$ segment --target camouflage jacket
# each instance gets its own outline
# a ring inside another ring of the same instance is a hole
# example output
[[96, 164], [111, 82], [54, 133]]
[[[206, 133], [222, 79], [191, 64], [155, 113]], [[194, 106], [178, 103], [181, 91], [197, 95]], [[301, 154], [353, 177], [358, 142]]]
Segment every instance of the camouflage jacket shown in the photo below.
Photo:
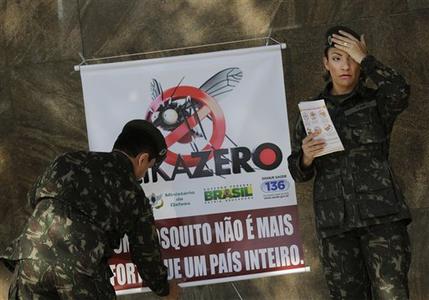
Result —
[[408, 106], [409, 87], [402, 76], [395, 71], [383, 65], [372, 56], [368, 56], [361, 62], [361, 70], [378, 88], [371, 89], [361, 80], [353, 92], [341, 97], [332, 96], [329, 92], [333, 83], [329, 83], [323, 92], [313, 99], [324, 99], [333, 122], [346, 151], [337, 152], [316, 158], [310, 167], [304, 169], [301, 163], [302, 151], [301, 147], [303, 139], [306, 135], [301, 116], [298, 119], [292, 140], [292, 152], [288, 159], [288, 166], [292, 176], [297, 182], [307, 181], [315, 177], [313, 195], [317, 232], [322, 237], [338, 234], [356, 228], [410, 218], [409, 211], [403, 196], [395, 182], [388, 160], [390, 136], [395, 118]]
[[61, 261], [67, 266], [72, 266], [74, 271], [96, 276], [101, 273], [112, 275], [106, 261], [113, 253], [113, 249], [117, 248], [122, 237], [126, 233], [129, 239], [131, 257], [143, 279], [153, 291], [159, 295], [168, 295], [167, 271], [161, 259], [158, 235], [156, 230], [151, 206], [133, 172], [133, 166], [124, 153], [114, 151], [110, 153], [84, 152], [67, 153], [60, 156], [50, 165], [28, 194], [28, 201], [35, 210], [23, 232], [1, 256], [11, 260], [28, 258], [56, 262]]

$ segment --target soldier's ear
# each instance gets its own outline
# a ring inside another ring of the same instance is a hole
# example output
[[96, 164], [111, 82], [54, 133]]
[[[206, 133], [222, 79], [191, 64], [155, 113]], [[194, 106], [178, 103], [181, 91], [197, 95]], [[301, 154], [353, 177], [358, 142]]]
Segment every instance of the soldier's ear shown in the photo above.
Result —
[[328, 58], [324, 56], [323, 58], [323, 62], [325, 69], [329, 72], [330, 71], [329, 68], [328, 62]]
[[147, 153], [141, 152], [143, 153], [138, 154], [137, 158], [138, 164], [138, 165], [142, 165], [142, 164], [150, 162], [149, 161], [149, 154]]

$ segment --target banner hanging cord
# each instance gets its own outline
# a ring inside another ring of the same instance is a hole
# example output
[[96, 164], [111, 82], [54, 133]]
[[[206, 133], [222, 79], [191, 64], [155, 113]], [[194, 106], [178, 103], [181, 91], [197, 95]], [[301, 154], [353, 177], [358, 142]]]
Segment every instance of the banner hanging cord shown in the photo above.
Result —
[[232, 283], [231, 283], [237, 294], [240, 300], [244, 300], [243, 299], [236, 286], [235, 285], [233, 281]]
[[286, 43], [282, 43], [276, 40], [270, 36], [266, 37], [263, 37], [246, 39], [224, 42], [200, 45], [183, 47], [160, 50], [151, 51], [135, 53], [97, 58], [85, 59], [82, 53], [78, 53], [82, 60], [79, 65], [74, 66], [75, 71], [80, 71], [80, 66], [88, 64], [89, 62], [107, 60], [121, 58], [138, 56], [158, 53], [178, 51], [182, 50], [195, 49], [207, 47], [212, 47], [222, 45], [226, 45], [253, 41], [262, 40], [266, 40], [266, 46], [268, 46], [270, 40], [275, 43], [280, 45], [282, 49], [286, 49]]

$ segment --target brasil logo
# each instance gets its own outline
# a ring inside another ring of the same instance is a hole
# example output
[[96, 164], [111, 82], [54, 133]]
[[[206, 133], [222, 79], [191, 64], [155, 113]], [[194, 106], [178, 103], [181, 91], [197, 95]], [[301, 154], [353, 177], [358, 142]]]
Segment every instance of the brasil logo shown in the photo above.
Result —
[[248, 185], [243, 185], [227, 187], [214, 188], [208, 189], [204, 191], [204, 201], [227, 200], [236, 200], [246, 198], [253, 197], [253, 189], [251, 184], [246, 184]]

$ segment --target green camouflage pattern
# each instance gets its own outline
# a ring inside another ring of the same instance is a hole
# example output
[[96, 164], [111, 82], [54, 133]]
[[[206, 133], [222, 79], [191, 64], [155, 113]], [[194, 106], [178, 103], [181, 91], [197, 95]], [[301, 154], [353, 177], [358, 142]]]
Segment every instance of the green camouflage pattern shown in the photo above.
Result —
[[[94, 293], [94, 289], [87, 288], [104, 281], [110, 286], [109, 278], [113, 275], [106, 261], [113, 253], [113, 249], [118, 248], [120, 240], [127, 233], [130, 244], [130, 254], [143, 280], [158, 295], [168, 294], [167, 270], [161, 259], [159, 241], [154, 222], [152, 208], [133, 172], [133, 167], [127, 156], [120, 152], [115, 151], [110, 153], [90, 152], [81, 151], [61, 155], [50, 165], [28, 194], [28, 202], [35, 209], [22, 233], [0, 256], [5, 259], [19, 261], [16, 281], [17, 295], [24, 282], [32, 282], [25, 288], [40, 288], [47, 293], [62, 290], [81, 295]], [[112, 293], [114, 289], [108, 288], [107, 294]]]
[[408, 105], [409, 87], [403, 77], [393, 70], [383, 65], [372, 56], [368, 56], [361, 63], [362, 72], [376, 85], [377, 89], [368, 88], [362, 80], [351, 94], [340, 97], [330, 96], [331, 82], [322, 93], [313, 99], [325, 99], [328, 111], [346, 151], [337, 152], [316, 158], [310, 168], [302, 168], [301, 163], [302, 151], [301, 147], [302, 141], [306, 135], [302, 121], [299, 117], [292, 140], [292, 152], [288, 159], [288, 165], [292, 176], [297, 182], [308, 181], [315, 176], [314, 185], [314, 206], [317, 230], [319, 236], [324, 237], [371, 225], [391, 222], [410, 218], [410, 213], [403, 196], [394, 179], [393, 173], [388, 162], [389, 144], [390, 136], [395, 119]]
[[[53, 264], [40, 260], [34, 261], [30, 259], [25, 259], [18, 262], [9, 291], [9, 299], [32, 299], [37, 300], [68, 299], [93, 300], [97, 299], [104, 300], [116, 299], [113, 287], [110, 283], [109, 278], [100, 276], [89, 276], [83, 273], [75, 272], [69, 264], [60, 262]], [[57, 288], [52, 289], [53, 285]]]
[[354, 230], [346, 234], [341, 234], [320, 240], [319, 247], [326, 280], [330, 291], [331, 299], [354, 299], [359, 300], [374, 299], [397, 300], [409, 299], [408, 281], [407, 276], [410, 265], [410, 243], [405, 222], [399, 222], [376, 225]]
[[316, 158], [308, 169], [301, 166], [302, 141], [306, 135], [301, 118], [299, 117], [292, 140], [292, 152], [288, 159], [288, 167], [295, 181], [300, 182], [314, 179], [313, 199], [317, 233], [319, 238], [321, 260], [332, 299], [408, 299], [408, 285], [407, 276], [410, 264], [410, 246], [406, 226], [411, 220], [409, 211], [389, 164], [389, 141], [395, 119], [408, 105], [409, 87], [402, 76], [395, 71], [383, 65], [372, 56], [367, 56], [361, 63], [362, 73], [376, 85], [377, 89], [370, 89], [362, 79], [350, 95], [332, 96], [329, 93], [333, 83], [329, 83], [323, 92], [311, 100], [324, 99], [335, 127], [346, 151], [337, 152]]

